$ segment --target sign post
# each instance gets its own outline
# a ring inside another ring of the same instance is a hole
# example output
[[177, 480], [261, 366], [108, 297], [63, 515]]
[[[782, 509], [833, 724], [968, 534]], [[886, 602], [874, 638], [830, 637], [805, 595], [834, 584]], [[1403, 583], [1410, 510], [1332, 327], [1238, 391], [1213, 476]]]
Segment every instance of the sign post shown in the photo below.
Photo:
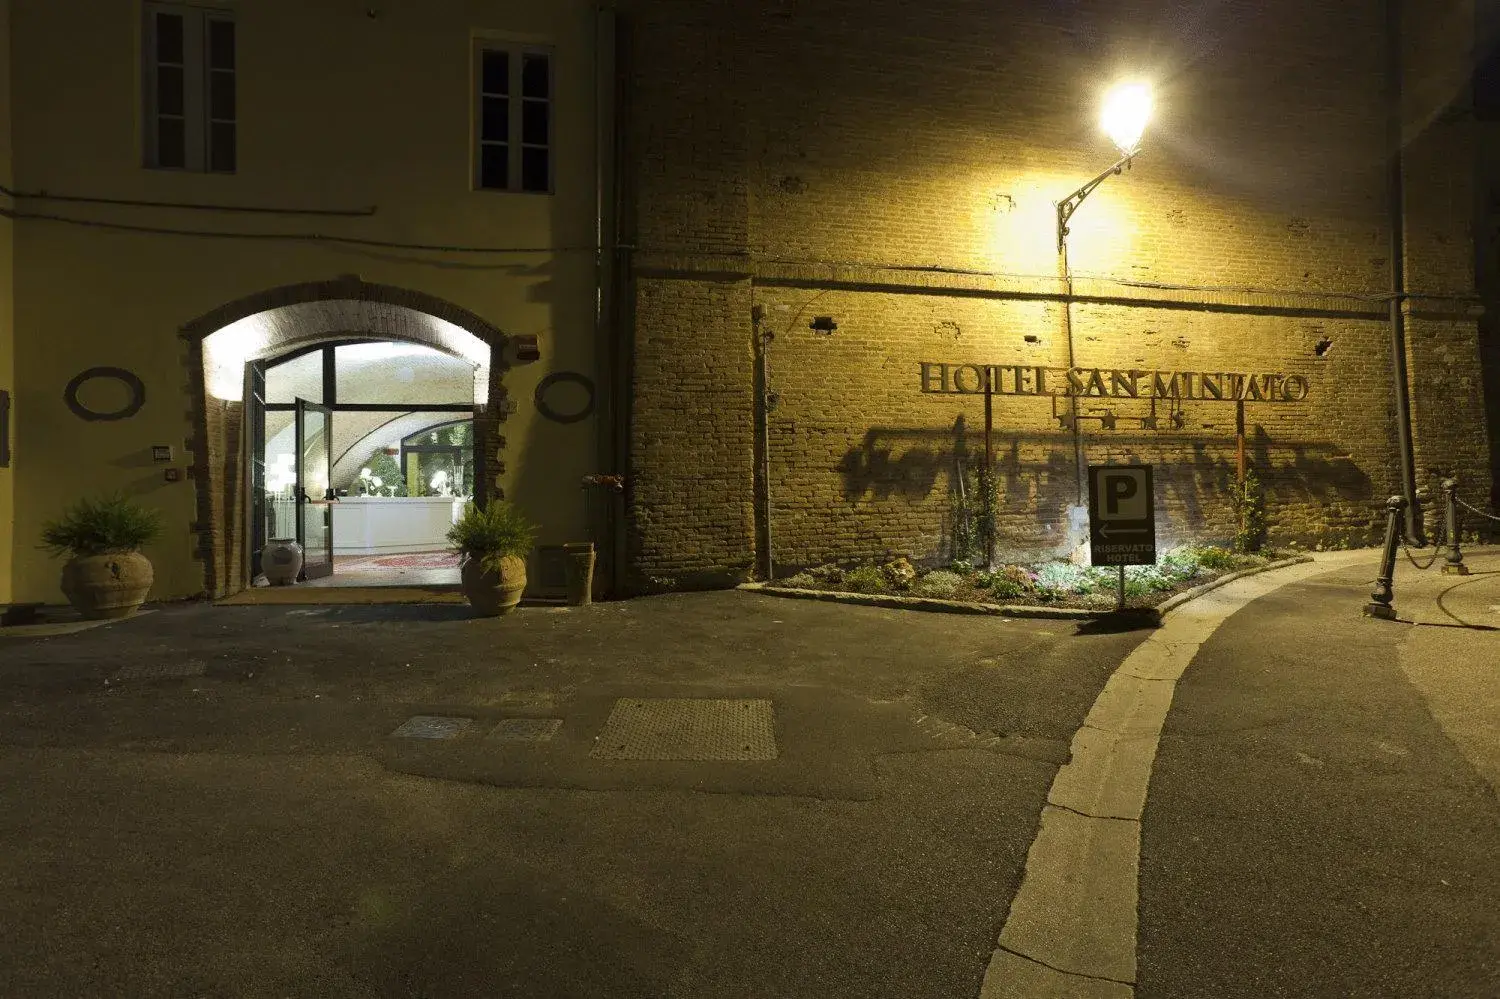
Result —
[[1119, 566], [1117, 610], [1124, 607], [1124, 567], [1131, 565], [1155, 565], [1156, 551], [1152, 467], [1147, 465], [1090, 465], [1089, 470], [1089, 500], [1091, 563], [1095, 567]]

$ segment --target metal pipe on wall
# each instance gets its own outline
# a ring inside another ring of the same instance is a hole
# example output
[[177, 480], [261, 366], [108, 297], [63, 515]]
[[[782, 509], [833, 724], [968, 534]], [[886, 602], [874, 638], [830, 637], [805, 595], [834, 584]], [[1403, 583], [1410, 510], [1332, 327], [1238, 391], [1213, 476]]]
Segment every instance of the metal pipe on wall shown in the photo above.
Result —
[[[1065, 238], [1060, 240], [1058, 261], [1059, 275], [1063, 282], [1064, 290], [1062, 305], [1062, 324], [1067, 351], [1067, 362], [1070, 370], [1076, 366], [1075, 342], [1072, 321], [1072, 310], [1074, 290], [1066, 242]], [[1074, 454], [1075, 482], [1075, 503], [1077, 507], [1085, 507], [1084, 486], [1087, 476], [1085, 455], [1079, 420], [1079, 409], [1077, 397], [1069, 394], [1070, 427]]]
[[594, 34], [595, 60], [595, 307], [596, 383], [604, 386], [597, 451], [602, 467], [624, 478], [623, 489], [606, 491], [608, 507], [603, 517], [609, 538], [608, 558], [611, 596], [623, 596], [627, 586], [627, 538], [626, 507], [631, 486], [629, 475], [629, 408], [631, 349], [630, 325], [625, 319], [619, 287], [626, 263], [621, 256], [621, 197], [618, 173], [624, 121], [619, 109], [625, 65], [618, 14], [611, 6], [601, 5], [595, 9]]
[[1404, 192], [1401, 100], [1402, 92], [1401, 26], [1402, 0], [1386, 0], [1387, 57], [1386, 82], [1387, 139], [1389, 159], [1387, 196], [1389, 217], [1390, 289], [1388, 312], [1402, 496], [1404, 500], [1404, 535], [1414, 543], [1425, 544], [1421, 510], [1416, 490], [1404, 317], [1405, 289], [1404, 250], [1405, 242], [1403, 196]]
[[[751, 310], [752, 330], [755, 365], [754, 387], [755, 395], [754, 419], [755, 447], [755, 496], [758, 540], [763, 553], [761, 569], [766, 583], [775, 580], [774, 539], [772, 521], [772, 498], [770, 448], [770, 412], [773, 406], [773, 398], [769, 381], [769, 345], [775, 334], [764, 329], [764, 307], [754, 303]], [[752, 301], [755, 292], [752, 283]]]

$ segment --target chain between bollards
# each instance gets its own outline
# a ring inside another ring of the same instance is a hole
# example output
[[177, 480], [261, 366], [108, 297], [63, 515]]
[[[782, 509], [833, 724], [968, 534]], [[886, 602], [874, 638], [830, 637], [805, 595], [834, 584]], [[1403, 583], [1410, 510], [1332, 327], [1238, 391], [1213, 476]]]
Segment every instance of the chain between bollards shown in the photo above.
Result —
[[[1393, 621], [1397, 615], [1393, 606], [1393, 581], [1397, 547], [1403, 542], [1400, 520], [1407, 504], [1403, 496], [1391, 496], [1387, 502], [1387, 523], [1380, 575], [1370, 601], [1363, 608], [1363, 615]], [[1464, 564], [1461, 548], [1461, 518], [1459, 506], [1474, 510], [1458, 497], [1458, 480], [1454, 476], [1442, 478], [1439, 487], [1444, 498], [1443, 533], [1447, 536], [1440, 541], [1445, 552], [1434, 552], [1433, 561], [1441, 554], [1444, 560], [1443, 574], [1470, 576], [1469, 567]], [[1425, 489], [1418, 493], [1419, 498], [1425, 498]], [[1431, 565], [1431, 560], [1427, 566], [1416, 566], [1424, 569]]]

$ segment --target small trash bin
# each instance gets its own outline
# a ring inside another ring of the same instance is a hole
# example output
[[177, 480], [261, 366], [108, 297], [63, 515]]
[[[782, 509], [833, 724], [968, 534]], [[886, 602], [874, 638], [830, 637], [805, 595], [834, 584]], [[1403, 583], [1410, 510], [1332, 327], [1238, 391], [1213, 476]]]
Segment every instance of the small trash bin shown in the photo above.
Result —
[[565, 543], [567, 601], [570, 606], [585, 606], [592, 603], [592, 584], [596, 557], [594, 544], [591, 542]]

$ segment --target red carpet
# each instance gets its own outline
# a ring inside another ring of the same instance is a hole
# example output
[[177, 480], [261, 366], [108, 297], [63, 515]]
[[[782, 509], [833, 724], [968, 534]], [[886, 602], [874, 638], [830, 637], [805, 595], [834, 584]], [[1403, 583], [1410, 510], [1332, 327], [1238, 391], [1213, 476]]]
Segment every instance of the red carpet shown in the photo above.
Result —
[[400, 569], [431, 570], [458, 569], [459, 555], [449, 552], [417, 552], [382, 556], [336, 556], [336, 573], [342, 573]]
[[459, 567], [459, 557], [457, 553], [437, 552], [435, 553], [418, 553], [381, 557], [373, 559], [370, 564], [376, 567], [383, 568], [447, 569]]

